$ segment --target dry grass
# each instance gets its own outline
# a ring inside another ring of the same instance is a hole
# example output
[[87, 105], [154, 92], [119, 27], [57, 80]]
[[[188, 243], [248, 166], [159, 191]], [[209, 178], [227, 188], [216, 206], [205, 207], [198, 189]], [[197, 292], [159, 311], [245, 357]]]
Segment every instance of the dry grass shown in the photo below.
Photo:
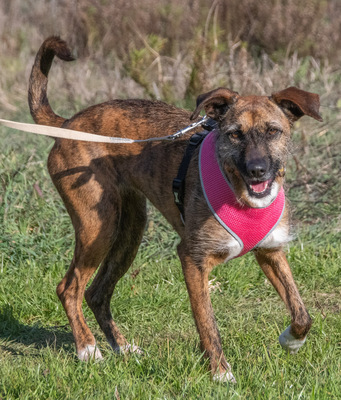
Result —
[[200, 92], [222, 85], [241, 92], [252, 92], [264, 94], [292, 84], [318, 91], [332, 103], [340, 98], [340, 92], [333, 76], [340, 73], [339, 66], [341, 43], [341, 3], [337, 0], [320, 1], [316, 0], [282, 0], [260, 1], [240, 0], [218, 1], [196, 0], [190, 1], [142, 0], [116, 0], [112, 2], [101, 0], [52, 0], [14, 0], [0, 4], [0, 69], [0, 107], [10, 113], [22, 108], [26, 93], [26, 84], [33, 58], [43, 39], [52, 34], [60, 35], [69, 42], [79, 60], [76, 64], [53, 72], [51, 91], [58, 87], [58, 92], [52, 96], [58, 105], [70, 98], [64, 109], [70, 109], [114, 97], [140, 97], [159, 98], [174, 103], [192, 105], [194, 99]]

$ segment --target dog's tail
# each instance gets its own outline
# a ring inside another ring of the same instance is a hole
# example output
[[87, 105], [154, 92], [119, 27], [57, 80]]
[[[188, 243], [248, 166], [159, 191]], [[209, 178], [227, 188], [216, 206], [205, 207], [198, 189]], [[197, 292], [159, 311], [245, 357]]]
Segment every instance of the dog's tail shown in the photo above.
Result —
[[30, 77], [29, 83], [28, 100], [31, 114], [35, 122], [38, 124], [60, 127], [66, 119], [54, 113], [49, 103], [47, 96], [47, 91], [48, 75], [53, 59], [55, 55], [59, 58], [65, 61], [71, 61], [75, 59], [71, 56], [71, 52], [66, 43], [58, 37], [52, 36], [45, 40], [37, 53]]

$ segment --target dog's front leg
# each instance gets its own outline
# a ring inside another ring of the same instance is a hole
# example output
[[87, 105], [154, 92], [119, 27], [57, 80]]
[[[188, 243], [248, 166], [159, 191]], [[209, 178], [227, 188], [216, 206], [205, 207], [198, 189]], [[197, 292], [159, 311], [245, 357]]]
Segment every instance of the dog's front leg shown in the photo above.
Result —
[[231, 367], [227, 362], [223, 354], [220, 335], [216, 323], [210, 298], [209, 292], [208, 279], [209, 273], [212, 268], [208, 262], [197, 265], [189, 254], [183, 242], [178, 247], [178, 253], [180, 258], [194, 318], [200, 338], [200, 345], [205, 357], [209, 359], [210, 363], [210, 369], [214, 380], [235, 382], [235, 378], [231, 372]]
[[283, 251], [279, 249], [274, 250], [268, 249], [258, 249], [255, 253], [256, 258], [263, 271], [275, 288], [285, 303], [291, 314], [291, 325], [280, 335], [279, 339], [280, 345], [292, 354], [297, 353], [299, 349], [304, 343], [312, 322], [300, 296], [292, 275], [289, 264]]

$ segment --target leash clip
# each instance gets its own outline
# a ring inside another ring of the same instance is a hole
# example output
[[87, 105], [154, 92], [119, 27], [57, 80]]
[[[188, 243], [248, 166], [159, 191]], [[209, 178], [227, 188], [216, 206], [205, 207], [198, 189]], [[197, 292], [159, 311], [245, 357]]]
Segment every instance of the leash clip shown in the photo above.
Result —
[[[206, 122], [210, 120], [210, 118], [205, 115], [200, 121], [192, 123], [192, 124], [180, 130], [169, 136], [168, 135], [168, 140], [174, 140], [182, 136], [189, 131], [194, 129], [198, 126], [201, 126]], [[206, 129], [205, 127], [204, 129]]]

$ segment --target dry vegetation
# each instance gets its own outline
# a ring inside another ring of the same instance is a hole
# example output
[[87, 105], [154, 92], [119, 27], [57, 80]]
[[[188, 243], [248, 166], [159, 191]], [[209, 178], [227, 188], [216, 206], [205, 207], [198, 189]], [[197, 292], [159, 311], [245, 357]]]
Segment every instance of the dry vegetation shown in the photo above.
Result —
[[[0, 2], [0, 67], [2, 72], [0, 78], [0, 105], [8, 112], [22, 107], [21, 100], [25, 97], [26, 83], [33, 57], [44, 38], [55, 33], [68, 41], [78, 59], [77, 63], [53, 74], [57, 89], [63, 86], [69, 97], [68, 109], [114, 97], [141, 97], [160, 98], [170, 102], [192, 105], [195, 97], [202, 91], [222, 85], [241, 92], [252, 92], [264, 94], [293, 84], [321, 92], [325, 104], [332, 104], [339, 99], [340, 91], [333, 75], [340, 73], [339, 64], [341, 53], [341, 3], [337, 0], [260, 0], [256, 1], [244, 0], [172, 0], [114, 0], [13, 0]], [[52, 98], [65, 100], [66, 95], [59, 90]]]

